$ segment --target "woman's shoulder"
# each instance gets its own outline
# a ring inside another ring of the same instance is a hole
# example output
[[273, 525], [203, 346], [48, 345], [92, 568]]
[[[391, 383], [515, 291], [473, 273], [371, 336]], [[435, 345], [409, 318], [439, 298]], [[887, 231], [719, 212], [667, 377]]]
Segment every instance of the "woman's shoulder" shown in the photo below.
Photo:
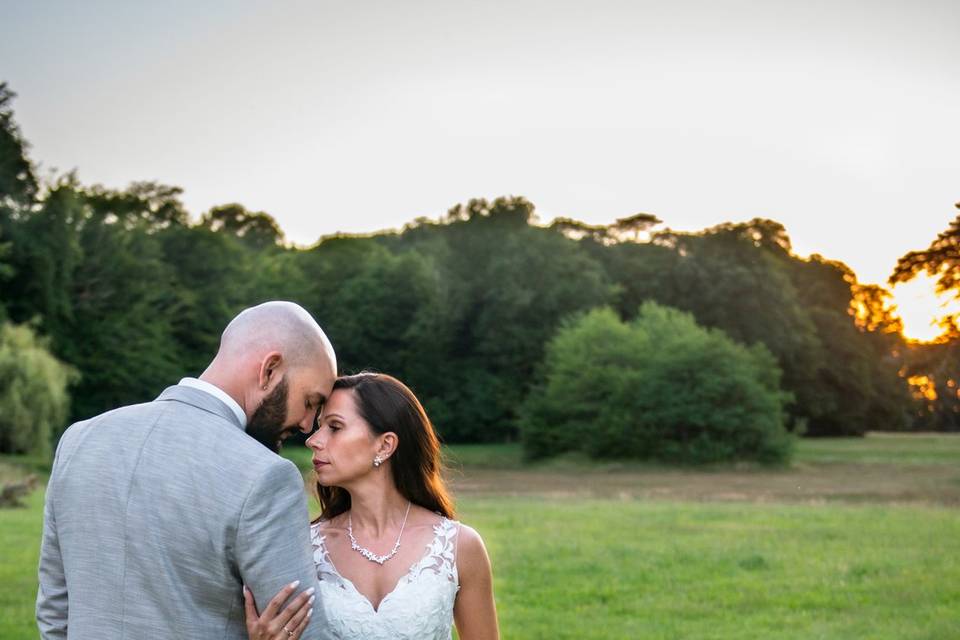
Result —
[[456, 557], [457, 570], [462, 582], [465, 580], [469, 582], [476, 580], [484, 581], [489, 580], [491, 573], [491, 563], [482, 537], [474, 528], [462, 523], [458, 523], [458, 533]]
[[473, 528], [461, 522], [452, 521], [458, 528], [458, 545], [460, 554], [474, 555], [478, 553], [486, 554], [484, 542], [480, 534]]

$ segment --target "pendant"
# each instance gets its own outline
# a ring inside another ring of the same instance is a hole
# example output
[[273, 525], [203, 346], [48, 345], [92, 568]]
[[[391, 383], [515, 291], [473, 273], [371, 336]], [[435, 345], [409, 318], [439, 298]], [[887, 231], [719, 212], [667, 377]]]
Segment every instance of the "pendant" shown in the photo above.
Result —
[[355, 539], [351, 541], [351, 548], [354, 550], [359, 552], [362, 556], [371, 561], [381, 565], [396, 555], [399, 548], [399, 540], [390, 553], [386, 555], [378, 555], [367, 549], [359, 545]]
[[400, 546], [400, 541], [402, 536], [412, 503], [408, 501], [408, 505], [405, 514], [398, 536], [391, 552], [385, 555], [378, 555], [360, 545], [353, 534], [352, 525], [352, 514], [348, 513], [348, 536], [351, 543], [351, 548], [359, 553], [365, 558], [382, 566], [387, 561], [395, 556]]

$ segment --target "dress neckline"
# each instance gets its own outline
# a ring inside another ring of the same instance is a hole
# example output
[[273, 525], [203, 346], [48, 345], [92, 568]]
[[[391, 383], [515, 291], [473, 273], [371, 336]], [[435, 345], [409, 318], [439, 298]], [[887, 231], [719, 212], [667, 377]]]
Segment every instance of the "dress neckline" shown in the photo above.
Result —
[[387, 600], [392, 596], [405, 584], [411, 582], [410, 578], [416, 570], [434, 555], [434, 547], [446, 527], [451, 525], [452, 521], [441, 515], [441, 521], [432, 526], [434, 533], [424, 552], [410, 567], [407, 571], [401, 574], [393, 588], [387, 593], [383, 597], [375, 607], [370, 598], [361, 592], [351, 580], [340, 573], [333, 561], [325, 544], [325, 535], [321, 534], [319, 525], [324, 521], [318, 521], [315, 525], [317, 540], [322, 550], [324, 560], [332, 572], [342, 584], [348, 587], [362, 599], [374, 614], [379, 614]]

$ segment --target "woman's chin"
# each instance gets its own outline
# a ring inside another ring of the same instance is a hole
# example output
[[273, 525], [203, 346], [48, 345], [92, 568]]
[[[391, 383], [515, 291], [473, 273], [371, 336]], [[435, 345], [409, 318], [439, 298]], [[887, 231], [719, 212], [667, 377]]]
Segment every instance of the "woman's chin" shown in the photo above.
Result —
[[327, 466], [314, 469], [317, 482], [320, 486], [327, 487], [342, 487], [341, 481], [343, 479], [336, 476], [338, 475], [334, 473]]

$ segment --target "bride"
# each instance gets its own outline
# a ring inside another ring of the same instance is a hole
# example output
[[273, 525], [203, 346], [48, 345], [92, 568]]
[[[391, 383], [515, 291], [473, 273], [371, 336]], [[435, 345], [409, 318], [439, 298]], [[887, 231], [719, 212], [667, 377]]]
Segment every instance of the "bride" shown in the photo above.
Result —
[[[404, 638], [449, 640], [454, 621], [460, 640], [486, 640], [499, 638], [489, 560], [482, 540], [475, 530], [454, 520], [453, 503], [440, 476], [440, 446], [429, 419], [413, 393], [397, 379], [383, 374], [366, 373], [338, 378], [307, 444], [312, 450], [321, 515], [310, 527], [318, 578], [318, 620], [324, 636], [344, 640], [368, 640]], [[252, 640], [297, 640], [313, 614], [311, 590], [282, 607], [297, 585], [283, 589], [259, 615], [247, 592], [247, 630]]]

